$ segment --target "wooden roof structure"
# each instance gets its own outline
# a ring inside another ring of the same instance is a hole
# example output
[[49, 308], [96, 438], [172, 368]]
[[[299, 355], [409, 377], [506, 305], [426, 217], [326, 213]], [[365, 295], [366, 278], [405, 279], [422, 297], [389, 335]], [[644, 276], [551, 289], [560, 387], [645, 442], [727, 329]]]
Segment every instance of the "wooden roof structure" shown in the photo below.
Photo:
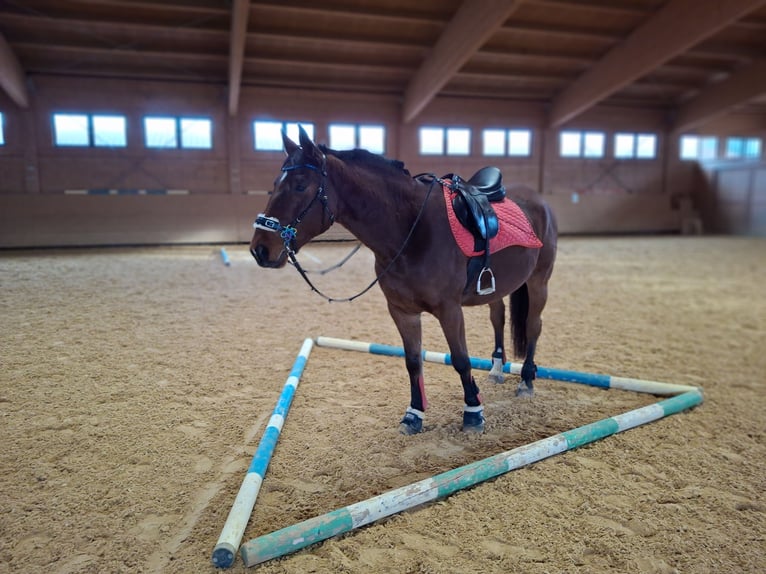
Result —
[[29, 105], [29, 79], [39, 74], [203, 82], [228, 85], [229, 113], [236, 116], [242, 86], [266, 86], [390, 94], [402, 98], [402, 122], [409, 123], [438, 95], [544, 102], [550, 127], [560, 126], [597, 104], [605, 103], [666, 110], [675, 130], [684, 131], [733, 110], [766, 118], [766, 0], [322, 0], [0, 0], [0, 86], [21, 108]]

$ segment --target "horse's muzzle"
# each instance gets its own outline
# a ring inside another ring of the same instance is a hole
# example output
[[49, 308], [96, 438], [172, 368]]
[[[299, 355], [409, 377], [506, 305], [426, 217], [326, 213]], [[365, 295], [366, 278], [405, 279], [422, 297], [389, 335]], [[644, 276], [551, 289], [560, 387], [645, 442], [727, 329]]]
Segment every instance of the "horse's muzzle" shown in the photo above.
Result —
[[249, 248], [251, 253], [259, 266], [267, 268], [278, 268], [284, 266], [286, 259], [284, 252], [275, 260], [269, 260], [269, 251], [268, 247], [262, 244], [259, 244], [254, 247]]

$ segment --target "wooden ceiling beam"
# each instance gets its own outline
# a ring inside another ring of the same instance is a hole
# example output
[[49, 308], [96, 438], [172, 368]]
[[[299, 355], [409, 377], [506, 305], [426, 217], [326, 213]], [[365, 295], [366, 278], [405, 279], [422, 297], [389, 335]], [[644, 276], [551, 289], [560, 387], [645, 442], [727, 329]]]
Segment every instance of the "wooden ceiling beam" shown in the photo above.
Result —
[[497, 31], [521, 4], [521, 0], [486, 0], [480, 3], [469, 0], [464, 0], [453, 17], [444, 29], [436, 43], [407, 87], [404, 98], [403, 111], [403, 120], [406, 124], [411, 121], [423, 110], [439, 91], [483, 44]]
[[552, 105], [548, 122], [551, 127], [560, 126], [630, 83], [754, 10], [766, 4], [766, 0], [676, 0], [672, 0], [663, 6], [650, 18], [557, 96]]
[[679, 108], [673, 128], [674, 132], [684, 132], [695, 128], [729, 111], [733, 108], [748, 102], [766, 94], [766, 60], [757, 60], [735, 72], [726, 79], [709, 87]]
[[228, 104], [229, 116], [237, 116], [238, 110], [243, 66], [250, 8], [250, 0], [234, 0], [232, 8], [228, 86], [229, 99]]
[[26, 84], [25, 73], [15, 53], [6, 40], [3, 34], [0, 32], [0, 86], [17, 105], [22, 108], [29, 108], [29, 96]]

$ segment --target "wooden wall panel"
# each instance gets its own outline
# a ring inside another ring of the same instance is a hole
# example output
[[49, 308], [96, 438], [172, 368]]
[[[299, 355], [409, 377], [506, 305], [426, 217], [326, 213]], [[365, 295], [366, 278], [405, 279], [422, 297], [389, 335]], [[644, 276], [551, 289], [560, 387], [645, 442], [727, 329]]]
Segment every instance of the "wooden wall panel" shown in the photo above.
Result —
[[[563, 233], [606, 233], [676, 231], [681, 228], [673, 197], [701, 195], [693, 162], [678, 161], [677, 144], [666, 132], [667, 119], [662, 111], [600, 106], [565, 126], [570, 129], [605, 131], [608, 143], [616, 131], [658, 133], [661, 151], [668, 158], [645, 161], [559, 159], [557, 132], [544, 130], [546, 107], [536, 103], [489, 99], [435, 98], [414, 124], [401, 123], [402, 102], [393, 96], [242, 87], [238, 115], [229, 119], [227, 93], [224, 87], [204, 84], [85, 79], [75, 82], [67, 78], [36, 76], [30, 80], [32, 106], [25, 112], [0, 95], [0, 111], [6, 114], [6, 145], [0, 148], [1, 247], [56, 245], [248, 241], [253, 217], [264, 208], [285, 154], [253, 151], [252, 120], [261, 119], [313, 122], [318, 142], [327, 142], [327, 127], [331, 122], [376, 123], [387, 125], [386, 156], [403, 160], [410, 172], [458, 173], [466, 177], [487, 164], [502, 168], [506, 182], [537, 188], [555, 207]], [[129, 144], [122, 150], [53, 147], [50, 115], [56, 111], [120, 113], [128, 116]], [[141, 140], [143, 115], [208, 116], [214, 121], [214, 148], [208, 151], [146, 150]], [[418, 153], [418, 128], [424, 125], [472, 128], [472, 155], [467, 157], [423, 156]], [[496, 127], [534, 129], [531, 157], [481, 157], [481, 130]], [[65, 189], [105, 189], [187, 189], [189, 196], [64, 196]], [[750, 228], [761, 229], [761, 208], [750, 210]], [[345, 236], [341, 228], [332, 230], [330, 237]]]

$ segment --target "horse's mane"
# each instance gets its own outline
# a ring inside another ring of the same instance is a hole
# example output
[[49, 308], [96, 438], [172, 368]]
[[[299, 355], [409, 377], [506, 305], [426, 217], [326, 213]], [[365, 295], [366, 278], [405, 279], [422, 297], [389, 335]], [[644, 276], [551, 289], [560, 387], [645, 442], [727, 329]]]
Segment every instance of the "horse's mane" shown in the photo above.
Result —
[[368, 165], [372, 167], [379, 166], [383, 168], [393, 169], [405, 175], [410, 176], [410, 172], [405, 168], [405, 164], [402, 161], [389, 159], [383, 156], [375, 154], [364, 149], [355, 149], [339, 151], [331, 149], [324, 145], [319, 145], [320, 150], [326, 154], [332, 155], [345, 162], [351, 163]]

